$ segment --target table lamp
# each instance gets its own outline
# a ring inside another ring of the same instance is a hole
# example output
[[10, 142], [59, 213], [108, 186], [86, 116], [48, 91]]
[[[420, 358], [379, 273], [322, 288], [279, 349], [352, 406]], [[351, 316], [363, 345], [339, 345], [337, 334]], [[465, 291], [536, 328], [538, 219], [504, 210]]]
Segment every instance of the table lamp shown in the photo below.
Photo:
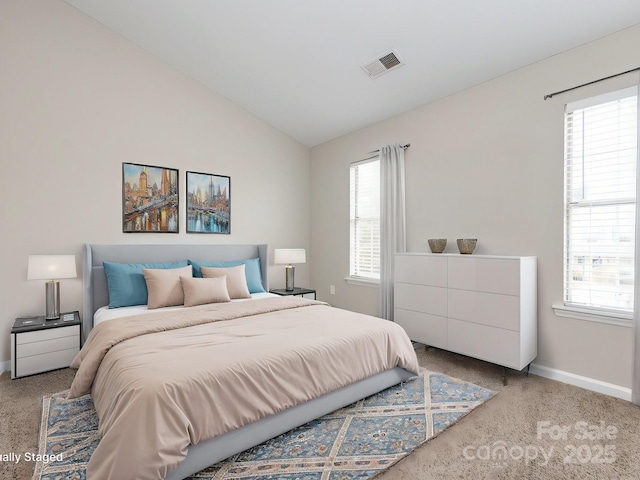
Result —
[[283, 264], [288, 265], [285, 267], [286, 277], [286, 291], [294, 291], [294, 285], [295, 267], [291, 264], [297, 264], [306, 263], [306, 253], [305, 249], [274, 249], [274, 264]]
[[58, 279], [73, 278], [77, 278], [75, 255], [29, 255], [28, 260], [28, 280], [48, 280], [45, 284], [45, 302], [46, 306], [45, 319], [51, 320], [60, 318], [60, 288]]

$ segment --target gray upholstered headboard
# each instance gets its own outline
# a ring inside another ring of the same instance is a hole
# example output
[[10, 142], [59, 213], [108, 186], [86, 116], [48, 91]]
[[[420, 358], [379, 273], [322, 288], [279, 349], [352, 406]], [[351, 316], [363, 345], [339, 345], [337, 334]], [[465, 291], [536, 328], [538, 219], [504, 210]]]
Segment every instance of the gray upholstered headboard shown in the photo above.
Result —
[[219, 245], [204, 244], [190, 245], [178, 244], [174, 245], [160, 244], [145, 245], [125, 244], [106, 244], [102, 245], [90, 244], [85, 244], [83, 250], [83, 335], [85, 339], [93, 327], [93, 315], [98, 308], [109, 304], [109, 299], [106, 276], [104, 271], [103, 262], [136, 263], [169, 262], [191, 259], [197, 261], [227, 261], [259, 258], [262, 278], [264, 288], [268, 291], [268, 245], [264, 244], [232, 245]]

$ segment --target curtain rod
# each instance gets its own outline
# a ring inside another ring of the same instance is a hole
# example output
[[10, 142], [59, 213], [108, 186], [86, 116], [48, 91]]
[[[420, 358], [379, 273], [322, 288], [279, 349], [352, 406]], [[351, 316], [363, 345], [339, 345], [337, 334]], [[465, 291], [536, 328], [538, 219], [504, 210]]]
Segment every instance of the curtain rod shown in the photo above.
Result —
[[[406, 149], [410, 147], [410, 144], [408, 143], [404, 145], [401, 145], [401, 148], [406, 150]], [[380, 150], [379, 149], [369, 152], [368, 153], [368, 154], [379, 153]]]
[[[372, 155], [359, 161], [353, 163], [357, 163], [375, 158], [380, 151], [379, 149], [375, 150], [367, 153], [367, 155]], [[405, 150], [410, 147], [410, 143], [408, 143], [404, 145], [401, 145], [401, 148]]]
[[544, 100], [549, 99], [556, 95], [557, 95], [580, 88], [593, 84], [606, 80], [630, 73], [636, 71], [640, 70], [640, 66], [626, 71], [615, 74], [602, 78], [573, 87], [569, 88], [556, 92], [548, 94], [544, 96]]

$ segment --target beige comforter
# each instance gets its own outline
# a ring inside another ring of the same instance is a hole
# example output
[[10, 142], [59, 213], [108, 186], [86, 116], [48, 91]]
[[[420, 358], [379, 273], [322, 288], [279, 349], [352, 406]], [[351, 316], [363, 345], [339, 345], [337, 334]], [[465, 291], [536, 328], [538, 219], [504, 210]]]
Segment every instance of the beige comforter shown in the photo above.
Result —
[[162, 479], [183, 459], [190, 445], [209, 439], [383, 371], [399, 366], [418, 374], [418, 363], [410, 341], [402, 328], [391, 322], [331, 307], [323, 303], [291, 296], [202, 306], [106, 321], [96, 326], [72, 364], [78, 370], [70, 391], [70, 398], [91, 392], [99, 419], [100, 441], [87, 467], [87, 479]]

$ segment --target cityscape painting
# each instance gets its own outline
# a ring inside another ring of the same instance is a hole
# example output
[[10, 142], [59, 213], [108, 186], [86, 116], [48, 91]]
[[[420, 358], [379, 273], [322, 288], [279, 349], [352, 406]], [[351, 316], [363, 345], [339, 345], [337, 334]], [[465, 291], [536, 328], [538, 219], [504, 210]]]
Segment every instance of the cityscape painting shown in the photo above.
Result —
[[186, 171], [187, 201], [187, 233], [209, 233], [230, 234], [230, 177], [226, 176]]
[[178, 170], [167, 168], [129, 163], [123, 163], [123, 233], [178, 233], [179, 229], [178, 204]]

